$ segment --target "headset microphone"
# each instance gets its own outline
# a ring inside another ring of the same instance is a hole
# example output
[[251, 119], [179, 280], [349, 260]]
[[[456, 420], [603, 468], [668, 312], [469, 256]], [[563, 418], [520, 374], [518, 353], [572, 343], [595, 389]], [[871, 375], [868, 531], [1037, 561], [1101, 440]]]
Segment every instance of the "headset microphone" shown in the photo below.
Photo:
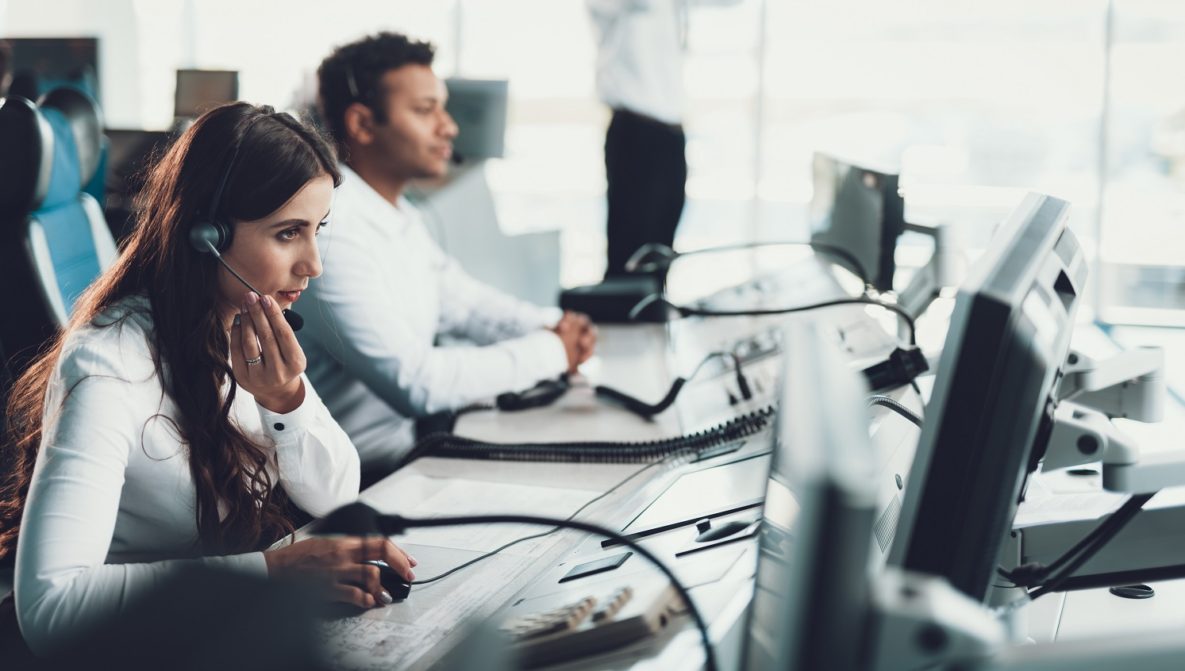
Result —
[[[200, 228], [196, 227], [191, 230], [191, 241], [198, 245], [204, 246], [206, 251], [211, 252], [223, 267], [245, 286], [258, 295], [264, 295], [249, 283], [224, 260], [217, 247], [212, 241], [202, 236]], [[295, 333], [303, 327], [304, 321], [300, 315], [291, 309], [281, 311], [285, 320]]]
[[[195, 223], [189, 231], [189, 240], [195, 251], [212, 253], [221, 265], [250, 290], [261, 296], [264, 296], [224, 261], [220, 252], [230, 248], [233, 230], [229, 221], [220, 216], [220, 208], [223, 194], [227, 185], [241, 147], [242, 139], [259, 119], [272, 114], [271, 107], [264, 106], [264, 113], [245, 122], [245, 127], [229, 153], [229, 157], [206, 214], [206, 218]], [[300, 315], [290, 309], [285, 309], [282, 314], [294, 333], [302, 328], [304, 321]]]

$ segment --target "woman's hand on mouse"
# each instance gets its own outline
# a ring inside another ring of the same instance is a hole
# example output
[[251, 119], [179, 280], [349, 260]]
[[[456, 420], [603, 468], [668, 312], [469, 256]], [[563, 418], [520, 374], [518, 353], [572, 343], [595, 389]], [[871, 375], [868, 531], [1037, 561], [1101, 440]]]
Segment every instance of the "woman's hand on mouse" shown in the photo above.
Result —
[[301, 376], [306, 366], [305, 355], [275, 299], [269, 296], [261, 297], [249, 291], [244, 298], [240, 312], [236, 317], [230, 333], [231, 364], [237, 384], [253, 395], [259, 404], [270, 411], [283, 414], [295, 410], [303, 401], [305, 393]]
[[269, 576], [309, 580], [323, 588], [327, 600], [353, 604], [363, 609], [391, 603], [391, 596], [382, 587], [379, 567], [364, 562], [381, 559], [410, 583], [415, 577], [412, 569], [418, 562], [383, 536], [367, 537], [346, 537], [310, 538], [264, 553]]

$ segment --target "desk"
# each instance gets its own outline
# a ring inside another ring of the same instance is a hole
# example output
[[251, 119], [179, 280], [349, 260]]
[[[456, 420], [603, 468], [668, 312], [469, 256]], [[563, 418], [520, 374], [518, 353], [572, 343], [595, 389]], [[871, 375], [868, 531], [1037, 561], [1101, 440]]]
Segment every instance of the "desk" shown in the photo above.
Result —
[[[746, 439], [736, 451], [697, 462], [687, 454], [648, 464], [544, 463], [422, 458], [368, 489], [360, 498], [380, 510], [422, 517], [474, 513], [531, 513], [565, 517], [618, 484], [622, 486], [581, 514], [580, 519], [627, 531], [631, 522], [684, 475], [710, 471], [718, 498], [752, 500], [764, 495], [764, 469], [772, 437], [769, 428]], [[523, 600], [564, 599], [591, 591], [607, 591], [625, 582], [646, 586], [666, 582], [637, 556], [613, 572], [560, 585], [557, 581], [571, 566], [621, 550], [602, 548], [598, 539], [566, 531], [522, 543], [437, 583], [414, 586], [407, 601], [329, 624], [327, 639], [337, 665], [348, 668], [428, 668], [467, 637], [465, 624], [485, 620]], [[727, 369], [708, 370], [688, 384], [674, 407], [650, 421], [596, 401], [587, 388], [568, 395], [554, 406], [517, 413], [475, 413], [463, 416], [455, 431], [463, 436], [496, 441], [636, 440], [679, 436], [774, 402], [781, 363], [779, 356], [757, 356], [744, 368], [755, 392], [752, 401], [729, 404], [734, 378]], [[587, 376], [648, 400], [663, 396], [675, 374], [687, 374], [706, 353], [766, 335], [781, 319], [765, 317], [712, 320], [687, 320], [670, 324], [603, 328], [598, 357]], [[753, 541], [735, 543], [674, 559], [696, 533], [686, 526], [646, 538], [643, 545], [670, 563], [709, 620], [725, 664], [736, 644], [751, 589], [755, 555]], [[418, 559], [417, 578], [427, 578], [538, 529], [488, 526], [413, 531], [396, 541]], [[659, 635], [590, 659], [577, 660], [557, 668], [693, 668], [703, 662], [698, 636], [688, 618], [678, 618]], [[885, 352], [895, 343], [860, 306], [846, 306], [794, 317], [829, 323], [854, 359]], [[916, 440], [916, 429], [904, 421], [881, 421], [886, 411], [877, 409], [874, 431], [886, 464]], [[796, 266], [783, 280], [793, 286], [818, 286], [819, 265]], [[915, 409], [921, 405], [911, 390], [894, 395]], [[759, 511], [751, 509], [718, 518], [757, 516]], [[715, 506], [720, 502], [707, 495], [693, 505]], [[693, 522], [702, 509], [687, 512]]]
[[[1180, 630], [1185, 624], [1185, 579], [1148, 583], [1156, 590], [1153, 598], [1136, 600], [1116, 596], [1106, 588], [1090, 589], [1048, 596], [1027, 606], [1029, 610], [1042, 609], [1027, 616], [1029, 634], [1034, 640], [1067, 642], [1112, 638], [1130, 641], [1133, 636]], [[1132, 570], [1146, 562], [1153, 566], [1171, 563], [1177, 552], [1171, 548], [1185, 522], [1185, 488], [1177, 487], [1159, 492], [1135, 521], [1083, 567], [1082, 573], [1099, 573], [1111, 570]], [[1180, 407], [1170, 399], [1164, 423], [1142, 424], [1120, 420], [1121, 428], [1133, 438], [1145, 454], [1180, 449], [1180, 437], [1185, 426]], [[1045, 486], [1059, 496], [1069, 498], [1087, 496], [1097, 500], [1101, 484], [1100, 476], [1073, 478], [1064, 474], [1043, 477]], [[1099, 522], [1090, 518], [1081, 524], [1083, 530], [1090, 530]], [[1136, 538], [1128, 538], [1126, 532], [1137, 532]], [[1122, 496], [1112, 495], [1112, 499], [1121, 500]], [[1080, 530], [1070, 540], [1085, 532]]]

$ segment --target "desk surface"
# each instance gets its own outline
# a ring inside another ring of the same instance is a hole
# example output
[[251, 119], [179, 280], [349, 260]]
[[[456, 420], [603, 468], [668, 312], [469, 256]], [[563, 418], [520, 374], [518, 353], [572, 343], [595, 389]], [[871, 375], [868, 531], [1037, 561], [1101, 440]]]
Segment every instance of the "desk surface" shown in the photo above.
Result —
[[[379, 509], [418, 517], [473, 513], [529, 513], [566, 517], [616, 486], [616, 490], [581, 513], [578, 518], [622, 530], [685, 473], [719, 468], [718, 493], [687, 505], [717, 506], [721, 497], [752, 500], [764, 495], [764, 475], [754, 483], [752, 460], [766, 460], [772, 438], [768, 431], [750, 437], [737, 452], [694, 463], [684, 455], [649, 464], [547, 463], [422, 458], [370, 488], [360, 498]], [[436, 583], [414, 586], [407, 601], [328, 624], [326, 637], [337, 665], [346, 668], [428, 668], [466, 637], [466, 626], [489, 619], [515, 602], [609, 590], [623, 583], [650, 584], [663, 578], [636, 557], [614, 572], [558, 586], [557, 579], [573, 565], [615, 552], [601, 548], [599, 540], [565, 530], [518, 544]], [[643, 440], [688, 434], [774, 402], [780, 370], [780, 356], [757, 357], [743, 368], [756, 395], [750, 402], [733, 404], [728, 397], [739, 397], [729, 369], [708, 370], [688, 384], [675, 406], [649, 421], [597, 401], [589, 389], [575, 390], [553, 406], [516, 413], [480, 412], [463, 416], [455, 431], [462, 436], [505, 443], [586, 440]], [[611, 385], [648, 401], [662, 397], [676, 375], [689, 373], [706, 353], [767, 336], [783, 319], [765, 317], [682, 321], [670, 324], [603, 328], [598, 355], [585, 372], [591, 382]], [[722, 641], [735, 631], [748, 601], [756, 555], [751, 542], [722, 546], [674, 560], [674, 553], [688, 544], [693, 525], [653, 536], [643, 544], [669, 562], [711, 621], [713, 638]], [[516, 526], [482, 526], [415, 530], [395, 540], [418, 559], [417, 578], [426, 579], [539, 529]], [[657, 637], [560, 668], [691, 668], [703, 662], [697, 634], [687, 618], [679, 618]], [[853, 358], [884, 353], [895, 342], [862, 306], [846, 306], [794, 318], [822, 320], [831, 325]], [[895, 421], [880, 436], [890, 453], [897, 445], [917, 440], [914, 427]], [[838, 287], [819, 280], [820, 266], [794, 270], [785, 281], [805, 287]], [[918, 408], [910, 392], [898, 396]], [[810, 300], [828, 297], [814, 288]], [[757, 516], [752, 508], [736, 515]]]

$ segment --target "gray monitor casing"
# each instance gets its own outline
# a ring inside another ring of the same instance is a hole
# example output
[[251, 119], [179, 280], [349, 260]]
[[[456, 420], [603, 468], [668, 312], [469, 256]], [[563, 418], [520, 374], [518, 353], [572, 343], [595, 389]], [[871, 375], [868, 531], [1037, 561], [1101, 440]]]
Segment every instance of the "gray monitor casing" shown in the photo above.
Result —
[[446, 109], [458, 126], [459, 132], [453, 143], [455, 153], [465, 160], [473, 160], [505, 157], [505, 137], [508, 114], [508, 80], [486, 80], [455, 78], [448, 78], [445, 82], [448, 92]]

